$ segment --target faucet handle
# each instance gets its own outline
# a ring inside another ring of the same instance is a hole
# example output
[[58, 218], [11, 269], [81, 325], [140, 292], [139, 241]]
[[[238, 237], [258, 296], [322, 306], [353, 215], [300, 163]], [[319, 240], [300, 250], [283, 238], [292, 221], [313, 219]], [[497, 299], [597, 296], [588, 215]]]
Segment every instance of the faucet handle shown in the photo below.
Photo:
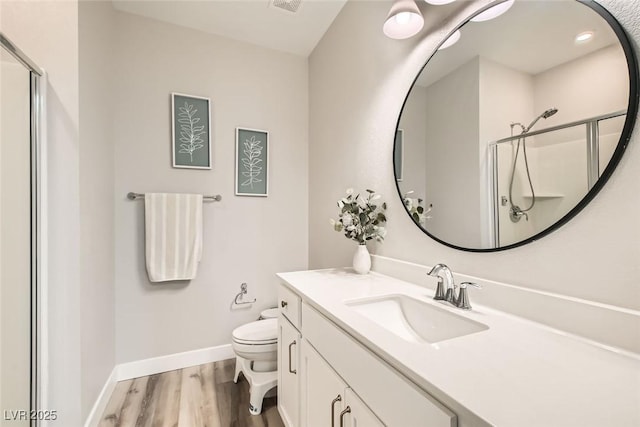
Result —
[[443, 284], [444, 281], [442, 277], [437, 277], [438, 281], [437, 286], [435, 293], [434, 300], [445, 300], [445, 294]]
[[459, 284], [460, 289], [459, 294], [455, 304], [458, 307], [465, 310], [469, 310], [472, 308], [469, 301], [467, 289], [467, 286], [471, 286], [482, 290], [482, 286], [476, 283], [472, 282], [463, 282]]
[[476, 288], [478, 289], [482, 289], [482, 286], [474, 282], [461, 282], [459, 286], [462, 289], [466, 289], [468, 285]]

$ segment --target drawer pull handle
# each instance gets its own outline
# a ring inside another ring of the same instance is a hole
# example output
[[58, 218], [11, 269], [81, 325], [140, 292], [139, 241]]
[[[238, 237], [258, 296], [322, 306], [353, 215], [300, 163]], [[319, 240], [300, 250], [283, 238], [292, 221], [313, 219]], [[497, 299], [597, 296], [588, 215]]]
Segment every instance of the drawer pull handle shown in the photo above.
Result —
[[295, 339], [294, 341], [290, 343], [288, 348], [289, 358], [289, 372], [295, 375], [296, 373], [297, 375], [297, 370], [293, 369], [292, 371], [292, 346], [297, 344]]
[[350, 406], [347, 406], [340, 414], [340, 427], [344, 427], [344, 416], [349, 413], [351, 412], [351, 410]]
[[335, 405], [336, 403], [341, 401], [342, 399], [340, 394], [338, 394], [337, 397], [332, 400], [331, 407], [331, 427], [335, 427]]
[[288, 303], [287, 302], [283, 300], [282, 302], [281, 300], [281, 307], [283, 308], [287, 307]]

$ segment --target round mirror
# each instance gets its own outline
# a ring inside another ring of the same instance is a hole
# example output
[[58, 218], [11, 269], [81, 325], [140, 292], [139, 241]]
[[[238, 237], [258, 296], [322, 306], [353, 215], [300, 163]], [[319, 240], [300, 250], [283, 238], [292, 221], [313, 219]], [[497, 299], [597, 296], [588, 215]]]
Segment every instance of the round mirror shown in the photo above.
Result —
[[603, 186], [622, 156], [635, 121], [638, 103], [636, 59], [627, 37], [619, 24], [605, 9], [593, 2], [562, 1], [516, 1], [505, 13], [491, 20], [470, 20], [440, 46], [421, 71], [407, 97], [398, 122], [394, 147], [394, 168], [399, 194], [416, 225], [434, 239], [448, 246], [471, 251], [494, 251], [515, 247], [536, 240], [560, 226], [580, 211]]

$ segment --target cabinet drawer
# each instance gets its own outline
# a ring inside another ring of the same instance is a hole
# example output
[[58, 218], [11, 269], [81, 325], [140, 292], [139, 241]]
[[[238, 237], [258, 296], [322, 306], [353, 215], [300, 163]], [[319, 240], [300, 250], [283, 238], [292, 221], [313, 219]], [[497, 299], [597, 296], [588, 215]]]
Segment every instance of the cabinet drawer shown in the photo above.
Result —
[[278, 290], [278, 307], [281, 313], [300, 331], [301, 326], [301, 298], [285, 286], [281, 284]]
[[446, 407], [377, 357], [369, 350], [348, 335], [307, 304], [302, 304], [302, 313], [305, 320], [303, 333], [305, 337], [331, 366], [374, 412], [387, 427], [427, 427], [457, 427], [457, 417]]

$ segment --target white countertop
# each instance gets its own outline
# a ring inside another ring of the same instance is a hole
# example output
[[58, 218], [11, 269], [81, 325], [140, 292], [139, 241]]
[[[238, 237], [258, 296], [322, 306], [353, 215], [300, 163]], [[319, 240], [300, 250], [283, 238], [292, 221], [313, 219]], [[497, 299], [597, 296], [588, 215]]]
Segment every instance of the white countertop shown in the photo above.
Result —
[[[315, 308], [429, 393], [441, 392], [486, 422], [501, 427], [570, 427], [635, 427], [640, 426], [640, 356], [595, 345], [587, 341], [535, 323], [491, 309], [473, 304], [473, 290], [469, 290], [473, 310], [466, 311], [432, 300], [433, 293], [430, 289], [376, 273], [357, 275], [350, 269], [331, 269], [277, 274], [281, 279], [307, 303]], [[489, 326], [488, 330], [432, 344], [406, 341], [354, 311], [343, 302], [351, 299], [399, 293], [433, 304]]]

